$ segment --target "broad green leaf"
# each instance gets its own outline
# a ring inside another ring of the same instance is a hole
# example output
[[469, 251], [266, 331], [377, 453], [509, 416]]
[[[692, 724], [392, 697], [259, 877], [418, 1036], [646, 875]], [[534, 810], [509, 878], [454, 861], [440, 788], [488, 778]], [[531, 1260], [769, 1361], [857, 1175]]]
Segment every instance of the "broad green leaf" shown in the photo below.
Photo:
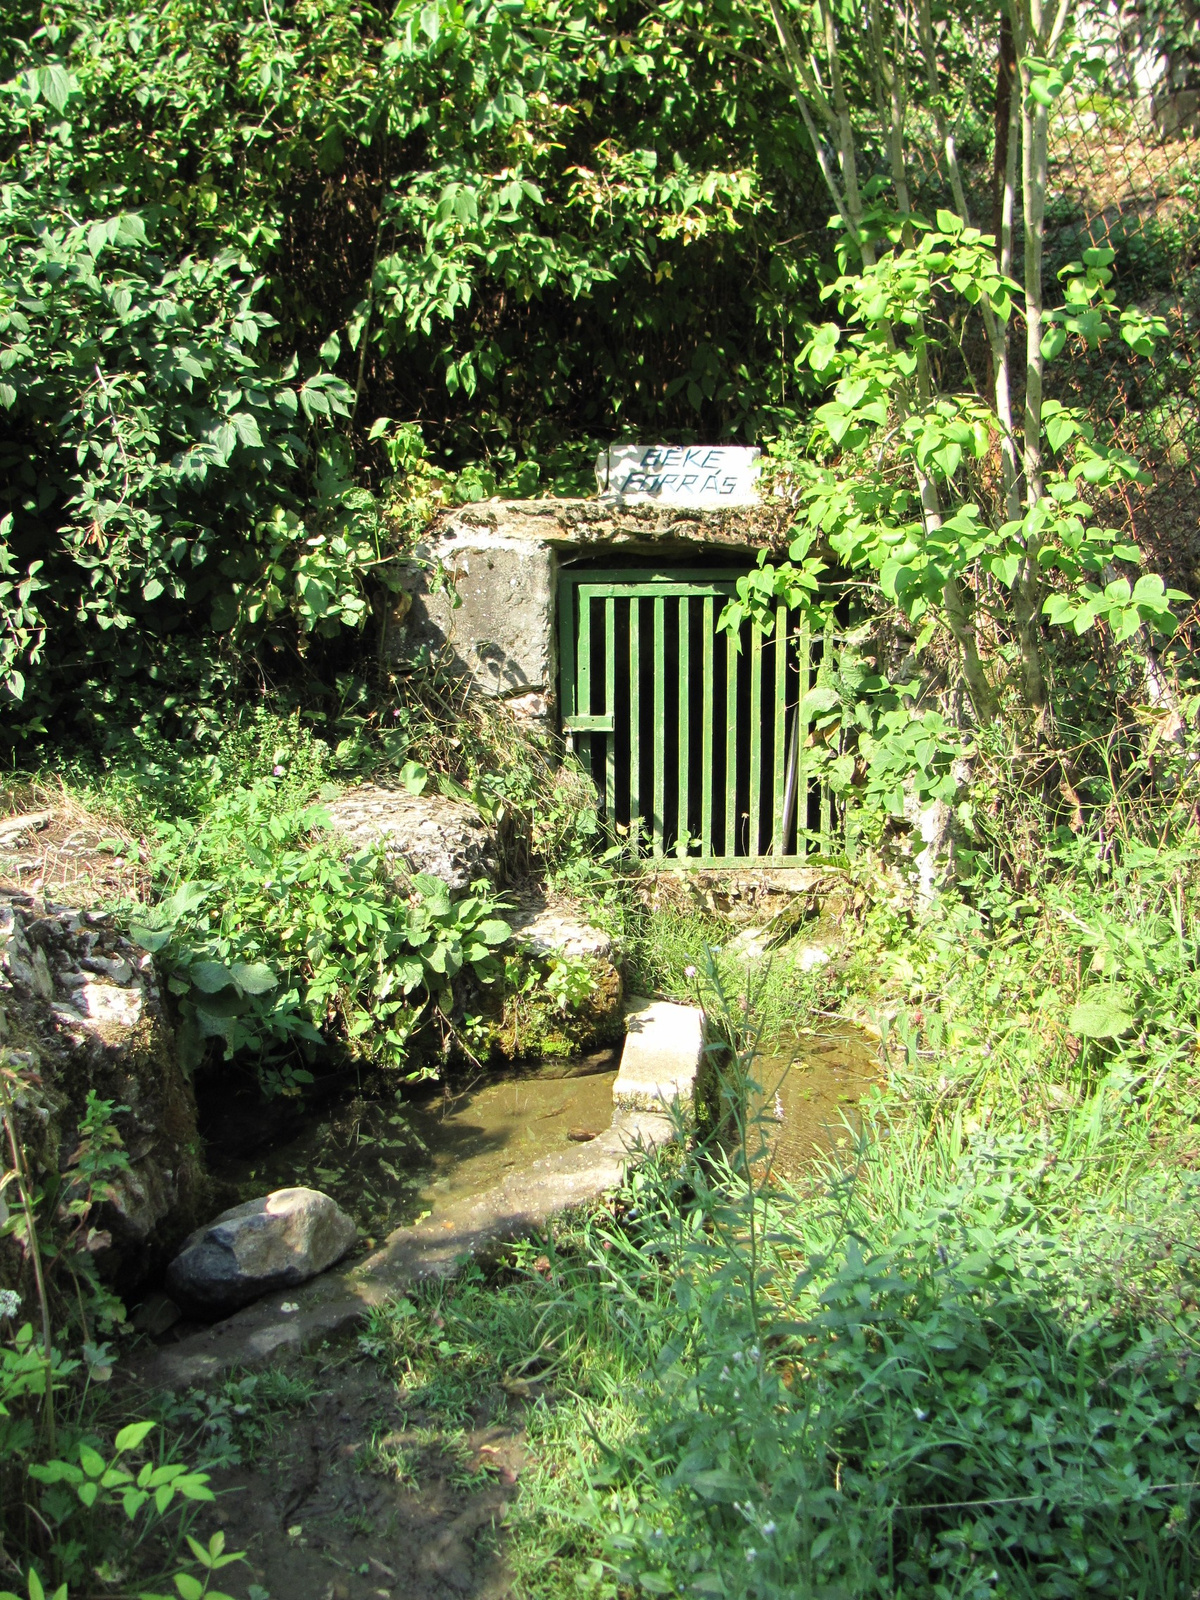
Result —
[[1044, 419], [1044, 430], [1051, 448], [1057, 451], [1080, 431], [1078, 421], [1069, 413], [1064, 410]]
[[442, 900], [449, 900], [449, 890], [444, 881], [434, 875], [425, 873], [418, 873], [413, 875], [412, 882], [413, 886], [427, 901]]
[[65, 107], [70, 94], [78, 88], [77, 80], [57, 62], [37, 69], [36, 77], [39, 94], [55, 110], [61, 112]]
[[248, 963], [235, 962], [230, 965], [229, 972], [235, 985], [245, 994], [258, 995], [269, 993], [278, 987], [278, 978], [274, 970], [264, 962]]
[[1067, 1022], [1070, 1031], [1088, 1039], [1101, 1040], [1119, 1038], [1134, 1026], [1134, 1017], [1129, 1013], [1124, 995], [1118, 991], [1093, 990], [1072, 1009]]
[[706, 1500], [728, 1501], [745, 1493], [747, 1486], [745, 1478], [726, 1469], [714, 1468], [687, 1474], [687, 1483]]
[[234, 981], [229, 967], [221, 962], [207, 960], [194, 963], [187, 970], [187, 975], [192, 985], [207, 995], [214, 995], [232, 985]]
[[157, 1425], [154, 1421], [147, 1420], [128, 1424], [119, 1431], [114, 1441], [116, 1451], [121, 1453], [136, 1449]]
[[1019, 552], [1010, 552], [991, 557], [987, 564], [989, 569], [995, 577], [1007, 587], [1011, 588], [1015, 581], [1021, 565], [1021, 556]]
[[422, 794], [428, 783], [430, 774], [426, 766], [415, 760], [407, 760], [400, 769], [398, 777], [411, 794], [416, 795]]

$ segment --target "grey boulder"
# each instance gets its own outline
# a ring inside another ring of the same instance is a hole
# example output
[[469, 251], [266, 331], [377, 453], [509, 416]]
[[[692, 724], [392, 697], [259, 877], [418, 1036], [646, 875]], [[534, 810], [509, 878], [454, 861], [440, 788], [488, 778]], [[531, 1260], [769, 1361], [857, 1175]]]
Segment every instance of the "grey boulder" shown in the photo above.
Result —
[[366, 783], [344, 794], [326, 808], [332, 828], [356, 847], [381, 846], [392, 869], [404, 874], [426, 873], [442, 879], [452, 891], [464, 890], [477, 879], [494, 877], [497, 871], [498, 845], [496, 834], [473, 805], [436, 793], [416, 794]]
[[356, 1226], [329, 1196], [311, 1189], [299, 1187], [279, 1190], [226, 1211], [204, 1227], [193, 1232], [167, 1270], [167, 1293], [198, 1310], [231, 1311], [275, 1290], [297, 1286], [328, 1268], [346, 1253], [356, 1240]]

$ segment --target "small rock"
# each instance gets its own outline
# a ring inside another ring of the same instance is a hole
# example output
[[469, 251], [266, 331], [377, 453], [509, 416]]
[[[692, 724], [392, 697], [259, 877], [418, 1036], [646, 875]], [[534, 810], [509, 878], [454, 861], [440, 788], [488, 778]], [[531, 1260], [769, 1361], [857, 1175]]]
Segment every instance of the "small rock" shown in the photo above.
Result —
[[598, 1137], [598, 1131], [580, 1127], [569, 1129], [567, 1136], [569, 1141], [577, 1143], [590, 1142]]
[[10, 848], [21, 840], [23, 835], [43, 829], [50, 823], [53, 813], [48, 810], [30, 813], [7, 818], [0, 822], [0, 848]]
[[769, 930], [761, 927], [750, 927], [743, 930], [730, 940], [726, 947], [727, 953], [739, 961], [748, 964], [759, 962], [766, 958], [771, 936]]
[[118, 985], [125, 986], [133, 982], [134, 970], [128, 961], [121, 957], [111, 958], [96, 956], [83, 957], [83, 965], [89, 970], [106, 976]]
[[301, 1187], [280, 1190], [230, 1209], [190, 1236], [167, 1271], [167, 1286], [174, 1298], [210, 1311], [232, 1310], [274, 1290], [295, 1287], [328, 1268], [349, 1250], [357, 1237], [354, 1223], [327, 1194]]
[[539, 957], [560, 955], [576, 959], [611, 960], [614, 942], [611, 935], [590, 925], [579, 907], [572, 902], [559, 902], [536, 908], [519, 907], [508, 916], [516, 945]]
[[87, 980], [75, 991], [74, 1002], [90, 1023], [100, 1028], [109, 1027], [130, 1030], [136, 1026], [142, 1016], [143, 1002], [141, 990], [120, 988], [110, 983]]
[[151, 1337], [158, 1337], [165, 1333], [180, 1320], [182, 1314], [180, 1308], [166, 1296], [157, 1292], [150, 1295], [133, 1314], [132, 1324], [135, 1329]]
[[829, 963], [831, 957], [829, 951], [821, 946], [813, 945], [801, 945], [795, 953], [796, 964], [801, 972], [806, 973], [817, 969]]

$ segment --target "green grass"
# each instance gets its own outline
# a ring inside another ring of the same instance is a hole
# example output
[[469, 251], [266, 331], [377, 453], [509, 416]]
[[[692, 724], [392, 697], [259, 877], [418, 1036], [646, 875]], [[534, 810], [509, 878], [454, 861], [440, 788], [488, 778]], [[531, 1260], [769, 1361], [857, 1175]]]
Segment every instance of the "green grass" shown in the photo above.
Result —
[[[734, 1137], [675, 1166], [650, 1162], [609, 1208], [562, 1226], [552, 1242], [519, 1250], [505, 1272], [437, 1288], [376, 1316], [375, 1349], [418, 1409], [451, 1427], [518, 1391], [533, 1454], [509, 1523], [508, 1555], [521, 1596], [670, 1594], [763, 1597], [810, 1595], [949, 1597], [1193, 1596], [1200, 1574], [1195, 1498], [1200, 1494], [1200, 1257], [1195, 1236], [1200, 988], [1194, 928], [1200, 855], [1192, 838], [1172, 848], [1071, 842], [1047, 853], [1020, 895], [983, 879], [918, 929], [886, 909], [867, 917], [843, 976], [843, 1002], [874, 1006], [884, 1019], [888, 1082], [870, 1105], [861, 1137], [800, 1192], [744, 1180], [760, 1130], [742, 1114], [754, 1053], [738, 990], [723, 1001], [724, 1028], [737, 1049], [729, 1099]], [[666, 973], [691, 936], [678, 920], [663, 931], [658, 956]]]

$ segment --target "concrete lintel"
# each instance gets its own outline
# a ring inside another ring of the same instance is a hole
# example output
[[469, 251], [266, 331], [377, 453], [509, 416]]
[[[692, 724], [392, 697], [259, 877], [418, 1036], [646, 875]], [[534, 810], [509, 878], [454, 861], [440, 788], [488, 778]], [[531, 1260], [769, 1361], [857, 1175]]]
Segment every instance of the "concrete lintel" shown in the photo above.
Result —
[[484, 533], [513, 540], [544, 543], [559, 549], [561, 553], [599, 551], [607, 548], [650, 551], [682, 542], [749, 553], [767, 545], [785, 542], [792, 519], [785, 503], [716, 510], [651, 504], [617, 504], [599, 499], [548, 499], [529, 501], [488, 500], [442, 512], [431, 533], [435, 544], [448, 545], [459, 539], [469, 543]]
[[613, 1094], [618, 1111], [631, 1111], [669, 1113], [677, 1106], [687, 1120], [694, 1119], [704, 1056], [705, 1021], [703, 1012], [696, 1007], [670, 1002], [639, 999], [631, 1001], [627, 1011], [627, 1035]]

